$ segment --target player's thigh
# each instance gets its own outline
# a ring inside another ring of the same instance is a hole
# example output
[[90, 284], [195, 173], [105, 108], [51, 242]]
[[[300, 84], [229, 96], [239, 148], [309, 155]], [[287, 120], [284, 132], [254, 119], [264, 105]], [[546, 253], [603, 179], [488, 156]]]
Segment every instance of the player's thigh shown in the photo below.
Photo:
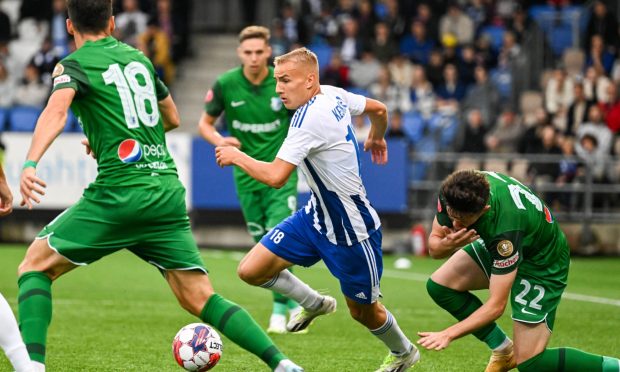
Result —
[[246, 227], [248, 232], [252, 237], [255, 242], [258, 242], [266, 232], [265, 228], [266, 224], [266, 215], [262, 202], [264, 190], [258, 190], [254, 191], [239, 191], [238, 196], [243, 216], [246, 223]]
[[22, 275], [24, 273], [33, 271], [42, 272], [48, 275], [53, 280], [65, 273], [73, 269], [77, 266], [59, 254], [48, 245], [47, 239], [35, 239], [29, 247], [24, 258], [18, 268], [18, 275]]
[[268, 249], [261, 243], [259, 242], [248, 252], [240, 262], [238, 266], [237, 273], [241, 279], [251, 284], [260, 285], [272, 278], [280, 272], [293, 265], [292, 263], [278, 256]]
[[551, 334], [545, 323], [525, 323], [518, 321], [514, 321], [513, 324], [514, 351], [515, 357], [518, 364], [523, 362], [543, 352], [547, 345]]
[[437, 283], [452, 289], [459, 291], [465, 291], [483, 289], [488, 288], [489, 284], [488, 274], [491, 264], [491, 259], [487, 250], [479, 242], [474, 242], [457, 251], [439, 268], [431, 275], [431, 279]]
[[262, 203], [266, 217], [265, 230], [270, 231], [275, 226], [294, 213], [297, 209], [297, 184], [290, 179], [281, 189], [270, 188], [265, 191]]
[[165, 277], [172, 291], [184, 308], [193, 314], [199, 316], [202, 310], [210, 297], [214, 294], [214, 290], [207, 274], [200, 270], [165, 270]]
[[361, 304], [373, 304], [380, 296], [380, 281], [382, 274], [383, 267], [381, 246], [382, 240], [382, 231], [380, 229], [373, 233], [370, 237], [358, 243], [348, 246], [343, 246], [332, 244], [324, 237], [319, 247], [319, 252], [321, 257], [332, 274], [339, 280], [342, 293], [347, 297]]

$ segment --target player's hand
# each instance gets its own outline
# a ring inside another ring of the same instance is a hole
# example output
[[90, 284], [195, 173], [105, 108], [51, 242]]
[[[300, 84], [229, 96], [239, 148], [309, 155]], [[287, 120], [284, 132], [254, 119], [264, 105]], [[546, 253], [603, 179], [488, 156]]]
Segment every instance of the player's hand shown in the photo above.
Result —
[[233, 146], [218, 146], [215, 150], [216, 161], [219, 166], [222, 167], [234, 164], [234, 160], [238, 154], [241, 154], [241, 151], [237, 148]]
[[218, 146], [232, 146], [239, 149], [241, 148], [241, 144], [239, 140], [235, 137], [222, 137], [220, 143], [219, 141]]
[[429, 350], [435, 350], [439, 351], [444, 349], [448, 347], [452, 339], [449, 334], [445, 330], [440, 332], [418, 332], [418, 336], [422, 337], [416, 342], [422, 346]]
[[36, 170], [32, 167], [28, 167], [23, 170], [21, 175], [20, 186], [20, 191], [22, 199], [20, 206], [26, 206], [31, 210], [33, 206], [33, 202], [40, 203], [40, 199], [37, 194], [41, 195], [45, 195], [44, 188], [46, 187], [46, 183], [42, 180], [36, 176]]
[[90, 146], [88, 139], [82, 139], [81, 142], [81, 144], [85, 146], [86, 155], [90, 155], [93, 159], [96, 159], [96, 155], [95, 154]]
[[470, 229], [464, 228], [455, 231], [446, 226], [441, 226], [442, 229], [445, 235], [441, 240], [441, 244], [447, 247], [454, 248], [462, 247], [479, 239], [480, 237], [474, 229]]
[[4, 216], [10, 214], [13, 208], [13, 197], [11, 192], [6, 180], [2, 179], [0, 182], [0, 216]]
[[373, 163], [381, 165], [388, 163], [388, 157], [387, 144], [384, 138], [377, 139], [373, 139], [369, 137], [364, 144], [364, 152], [371, 151], [371, 159]]

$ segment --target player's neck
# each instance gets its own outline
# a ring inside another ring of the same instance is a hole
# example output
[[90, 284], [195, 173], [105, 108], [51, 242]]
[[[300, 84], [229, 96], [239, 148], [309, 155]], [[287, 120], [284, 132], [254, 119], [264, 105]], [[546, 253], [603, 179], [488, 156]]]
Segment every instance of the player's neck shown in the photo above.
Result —
[[104, 32], [96, 34], [89, 34], [75, 33], [74, 36], [77, 50], [78, 49], [80, 48], [88, 41], [94, 42], [110, 36], [108, 33]]
[[248, 71], [244, 66], [243, 71], [243, 73], [246, 78], [251, 84], [255, 85], [259, 85], [264, 81], [267, 76], [269, 72], [269, 70], [267, 66], [266, 66], [257, 74], [253, 74]]

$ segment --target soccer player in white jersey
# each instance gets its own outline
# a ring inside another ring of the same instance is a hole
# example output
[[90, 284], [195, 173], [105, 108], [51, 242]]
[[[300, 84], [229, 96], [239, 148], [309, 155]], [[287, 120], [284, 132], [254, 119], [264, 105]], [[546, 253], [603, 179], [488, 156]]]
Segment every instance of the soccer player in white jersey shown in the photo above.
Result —
[[306, 48], [300, 48], [275, 59], [276, 90], [287, 109], [296, 109], [287, 136], [273, 162], [257, 161], [232, 146], [216, 148], [216, 158], [220, 166], [236, 165], [256, 179], [273, 187], [283, 187], [292, 171], [299, 167], [304, 174], [312, 191], [311, 199], [307, 205], [272, 229], [244, 258], [239, 265], [238, 274], [247, 283], [271, 289], [297, 301], [304, 309], [299, 315], [288, 322], [287, 329], [292, 332], [303, 330], [318, 316], [336, 311], [336, 299], [322, 295], [285, 269], [294, 264], [308, 267], [322, 260], [339, 281], [352, 317], [365, 326], [391, 350], [378, 371], [404, 371], [419, 360], [420, 353], [401, 330], [393, 316], [378, 300], [380, 293], [379, 281], [382, 273], [381, 224], [377, 214], [369, 202], [360, 175], [359, 151], [352, 126], [351, 115], [369, 114], [371, 129], [363, 150], [371, 152], [372, 162], [384, 165], [387, 161], [387, 147], [384, 139], [387, 123], [387, 112], [384, 103], [329, 86], [320, 86], [317, 56]]

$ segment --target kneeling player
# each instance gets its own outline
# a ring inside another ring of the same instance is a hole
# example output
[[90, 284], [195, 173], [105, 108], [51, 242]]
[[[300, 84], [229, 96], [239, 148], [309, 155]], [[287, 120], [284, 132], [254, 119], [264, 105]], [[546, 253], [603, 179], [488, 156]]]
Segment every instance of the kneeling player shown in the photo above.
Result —
[[[564, 235], [546, 205], [524, 185], [505, 174], [467, 170], [455, 172], [446, 179], [441, 186], [437, 213], [429, 239], [429, 248], [433, 257], [444, 257], [454, 253], [452, 257], [432, 275], [427, 284], [428, 292], [437, 303], [461, 321], [440, 332], [420, 332], [421, 339], [417, 342], [428, 349], [443, 350], [453, 340], [472, 333], [495, 350], [487, 371], [506, 371], [516, 366], [520, 371], [534, 372], [547, 371], [619, 371], [619, 359], [590, 354], [573, 348], [547, 348], [559, 302], [567, 282], [569, 263], [569, 249]], [[510, 297], [514, 331], [514, 353], [512, 343], [494, 323], [503, 313]], [[483, 304], [468, 291], [489, 287], [490, 298]]]

